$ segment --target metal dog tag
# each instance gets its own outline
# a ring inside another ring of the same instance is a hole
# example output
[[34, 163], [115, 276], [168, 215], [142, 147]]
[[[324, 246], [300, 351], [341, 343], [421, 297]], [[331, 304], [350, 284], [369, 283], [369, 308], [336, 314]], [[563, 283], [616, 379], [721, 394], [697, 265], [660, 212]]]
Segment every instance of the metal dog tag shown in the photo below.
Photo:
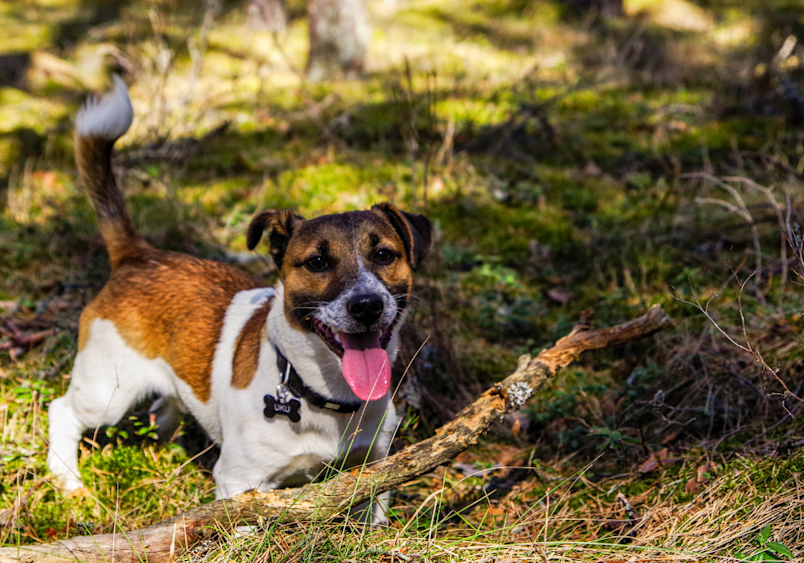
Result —
[[299, 400], [295, 399], [291, 399], [285, 402], [282, 402], [276, 398], [269, 394], [264, 396], [264, 401], [266, 405], [264, 411], [264, 415], [268, 418], [274, 418], [275, 415], [287, 416], [291, 422], [295, 423], [300, 421], [300, 408], [301, 404]]
[[284, 373], [282, 374], [280, 383], [277, 387], [277, 396], [276, 398], [269, 394], [264, 396], [265, 407], [264, 414], [267, 418], [272, 418], [276, 415], [287, 416], [291, 422], [296, 423], [300, 421], [300, 408], [301, 404], [299, 400], [293, 398], [289, 399], [289, 390], [287, 386], [291, 367], [289, 361]]

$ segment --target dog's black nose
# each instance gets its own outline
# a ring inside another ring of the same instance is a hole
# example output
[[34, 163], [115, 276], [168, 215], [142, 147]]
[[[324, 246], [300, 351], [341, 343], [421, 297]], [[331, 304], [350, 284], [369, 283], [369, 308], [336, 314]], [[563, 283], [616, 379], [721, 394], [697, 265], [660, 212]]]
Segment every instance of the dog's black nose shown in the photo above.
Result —
[[347, 306], [349, 312], [354, 319], [367, 327], [375, 323], [380, 317], [383, 311], [384, 305], [382, 297], [377, 294], [360, 294], [351, 297], [348, 301]]

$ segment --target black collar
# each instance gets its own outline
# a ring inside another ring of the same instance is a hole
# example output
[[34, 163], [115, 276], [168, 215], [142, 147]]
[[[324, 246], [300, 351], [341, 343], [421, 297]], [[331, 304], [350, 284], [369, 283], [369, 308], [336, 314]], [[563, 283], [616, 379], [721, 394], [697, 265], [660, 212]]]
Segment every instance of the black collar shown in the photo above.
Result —
[[[295, 397], [299, 398], [303, 397], [312, 405], [318, 408], [331, 410], [340, 413], [352, 413], [356, 411], [363, 405], [363, 401], [353, 402], [340, 402], [325, 397], [306, 386], [294, 368], [291, 363], [287, 386], [288, 388]], [[277, 363], [280, 375], [284, 373], [289, 364], [287, 359], [276, 347]]]

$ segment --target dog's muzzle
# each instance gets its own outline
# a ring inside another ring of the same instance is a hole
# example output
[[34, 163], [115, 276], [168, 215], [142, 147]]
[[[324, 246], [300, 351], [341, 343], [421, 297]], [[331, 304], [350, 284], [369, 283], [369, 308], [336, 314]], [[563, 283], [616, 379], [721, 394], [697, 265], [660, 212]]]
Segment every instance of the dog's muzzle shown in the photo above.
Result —
[[356, 321], [364, 325], [368, 329], [380, 319], [384, 310], [384, 302], [382, 297], [374, 292], [367, 294], [360, 294], [352, 296], [347, 303], [347, 309], [351, 317]]

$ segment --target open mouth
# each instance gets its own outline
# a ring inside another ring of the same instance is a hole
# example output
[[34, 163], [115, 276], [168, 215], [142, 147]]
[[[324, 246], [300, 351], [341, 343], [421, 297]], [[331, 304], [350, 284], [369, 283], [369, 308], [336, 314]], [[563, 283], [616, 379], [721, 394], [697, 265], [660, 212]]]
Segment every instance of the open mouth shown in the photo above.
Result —
[[342, 371], [345, 379], [354, 393], [363, 401], [369, 401], [381, 399], [387, 394], [390, 387], [391, 375], [390, 361], [386, 349], [397, 319], [382, 331], [368, 331], [360, 333], [351, 333], [336, 331], [313, 317], [306, 317], [310, 330], [318, 335], [334, 353], [342, 359]]
[[[343, 334], [350, 334], [336, 331], [331, 328], [312, 316], [307, 316], [305, 320], [308, 326], [308, 330], [318, 335], [336, 355], [343, 358], [345, 352], [343, 344]], [[397, 325], [398, 317], [391, 324], [382, 331], [368, 331], [364, 333], [352, 333], [353, 336], [368, 335], [372, 333], [379, 334], [379, 342], [381, 347], [385, 350], [390, 340], [393, 329]]]

